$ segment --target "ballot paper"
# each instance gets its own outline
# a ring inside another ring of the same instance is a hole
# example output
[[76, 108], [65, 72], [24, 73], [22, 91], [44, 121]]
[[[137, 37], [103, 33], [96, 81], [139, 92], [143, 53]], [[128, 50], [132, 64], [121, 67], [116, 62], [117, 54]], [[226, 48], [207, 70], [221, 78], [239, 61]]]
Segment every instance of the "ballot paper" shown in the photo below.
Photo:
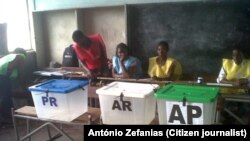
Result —
[[234, 86], [232, 84], [218, 83], [206, 83], [206, 85], [215, 86], [229, 86], [227, 87]]
[[65, 74], [61, 72], [56, 72], [42, 71], [37, 71], [33, 73], [35, 74], [43, 76], [62, 76]]

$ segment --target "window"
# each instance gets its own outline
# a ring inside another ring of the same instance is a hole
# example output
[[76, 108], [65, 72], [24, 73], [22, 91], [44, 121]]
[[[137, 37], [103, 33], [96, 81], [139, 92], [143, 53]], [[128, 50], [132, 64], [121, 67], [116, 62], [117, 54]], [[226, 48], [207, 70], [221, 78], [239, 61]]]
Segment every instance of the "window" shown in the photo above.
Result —
[[9, 51], [13, 51], [16, 47], [21, 47], [27, 50], [32, 48], [31, 47], [30, 32], [29, 24], [28, 7], [27, 0], [0, 0], [0, 23], [6, 23], [7, 25], [7, 46]]

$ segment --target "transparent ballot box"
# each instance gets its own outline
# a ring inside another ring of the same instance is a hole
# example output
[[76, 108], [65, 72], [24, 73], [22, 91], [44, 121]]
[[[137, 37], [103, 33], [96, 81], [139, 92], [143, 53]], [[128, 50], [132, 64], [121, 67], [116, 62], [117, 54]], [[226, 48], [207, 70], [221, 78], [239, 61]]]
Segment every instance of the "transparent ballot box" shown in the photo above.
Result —
[[149, 124], [155, 117], [156, 104], [156, 100], [154, 97], [154, 89], [158, 88], [160, 86], [153, 84], [132, 83], [124, 82], [113, 82], [99, 89], [97, 89], [96, 93], [98, 94], [100, 103], [101, 113], [102, 119], [104, 124]]
[[155, 93], [155, 97], [157, 98], [157, 105], [159, 121], [159, 124], [181, 124], [185, 125], [186, 124], [190, 125], [199, 124], [213, 124], [215, 120], [216, 107], [217, 103], [217, 99], [219, 91], [219, 88], [215, 87], [196, 86], [184, 85], [174, 85], [170, 84], [162, 88]]
[[88, 86], [89, 82], [84, 80], [60, 80], [54, 79], [29, 87], [29, 89], [32, 94], [32, 96], [37, 114], [39, 118], [66, 121], [71, 121], [87, 111], [88, 105], [87, 97], [88, 93]]

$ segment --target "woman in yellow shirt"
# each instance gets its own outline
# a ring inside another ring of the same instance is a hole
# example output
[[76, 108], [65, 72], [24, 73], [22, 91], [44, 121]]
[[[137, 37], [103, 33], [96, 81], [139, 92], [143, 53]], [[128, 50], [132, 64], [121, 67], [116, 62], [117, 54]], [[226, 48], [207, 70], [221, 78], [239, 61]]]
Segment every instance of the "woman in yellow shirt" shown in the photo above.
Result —
[[[249, 82], [250, 74], [250, 61], [249, 59], [245, 59], [243, 53], [241, 49], [237, 47], [234, 47], [232, 51], [232, 59], [223, 59], [222, 66], [218, 77], [217, 80], [218, 83], [226, 83], [231, 84], [235, 86], [247, 86]], [[223, 108], [223, 104], [224, 105], [233, 112], [236, 116], [240, 117], [244, 117], [248, 118], [246, 122], [250, 123], [250, 118], [249, 113], [250, 111], [250, 107], [249, 103], [242, 103], [226, 101], [225, 102], [222, 98], [220, 102]], [[246, 90], [244, 89], [225, 88], [221, 88], [220, 93], [223, 94], [248, 94]], [[232, 123], [230, 120], [230, 116], [229, 118], [228, 116], [226, 120], [230, 121]], [[222, 113], [225, 117], [223, 110]]]
[[221, 70], [219, 75], [217, 79], [217, 82], [222, 83], [228, 83], [240, 86], [249, 84], [248, 83], [248, 79], [250, 76], [250, 60], [246, 59], [244, 59], [244, 56], [242, 52], [239, 48], [235, 47], [234, 47], [232, 51], [232, 59], [223, 59], [223, 62]]
[[[242, 52], [239, 48], [235, 47], [234, 47], [232, 51], [232, 59], [223, 59], [222, 66], [218, 77], [217, 80], [218, 83], [228, 83], [237, 86], [243, 86], [248, 84], [248, 80], [250, 77], [250, 60], [244, 58], [244, 56]], [[221, 93], [228, 94], [240, 94], [245, 93], [243, 89], [232, 89], [229, 88], [225, 89], [221, 89]]]
[[149, 60], [148, 74], [152, 79], [157, 80], [177, 80], [180, 78], [182, 71], [181, 66], [179, 62], [173, 58], [168, 56], [167, 54], [169, 50], [169, 46], [167, 42], [165, 41], [161, 41], [160, 43], [159, 41], [157, 48], [157, 52], [158, 56], [152, 57]]

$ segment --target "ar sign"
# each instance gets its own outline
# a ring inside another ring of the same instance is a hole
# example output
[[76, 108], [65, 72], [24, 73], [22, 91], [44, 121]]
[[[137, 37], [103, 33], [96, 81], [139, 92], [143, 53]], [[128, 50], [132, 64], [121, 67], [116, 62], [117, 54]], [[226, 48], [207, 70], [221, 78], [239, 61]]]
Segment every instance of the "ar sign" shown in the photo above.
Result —
[[188, 103], [184, 106], [183, 107], [183, 102], [166, 102], [166, 106], [167, 112], [166, 110], [167, 122], [169, 124], [203, 124], [203, 104], [201, 103]]
[[[112, 107], [112, 110], [117, 110], [115, 109], [122, 111], [132, 111], [132, 104], [130, 100], [126, 101], [125, 99], [124, 101], [124, 96], [122, 92], [120, 96], [119, 95], [119, 100], [114, 100]], [[132, 98], [128, 98], [126, 99], [130, 99]]]

